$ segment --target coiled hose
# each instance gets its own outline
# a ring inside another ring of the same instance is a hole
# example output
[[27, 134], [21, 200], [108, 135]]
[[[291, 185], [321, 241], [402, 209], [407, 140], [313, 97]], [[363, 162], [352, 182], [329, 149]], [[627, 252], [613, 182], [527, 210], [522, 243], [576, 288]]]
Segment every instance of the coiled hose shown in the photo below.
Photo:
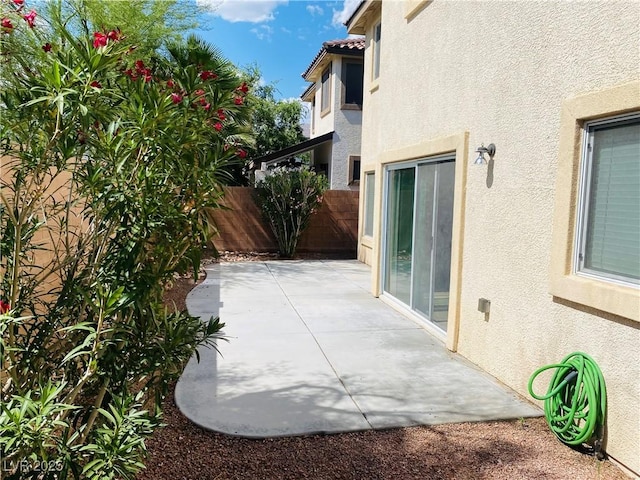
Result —
[[[544, 366], [536, 370], [532, 375], [528, 384], [528, 391], [533, 398], [544, 401], [544, 410], [547, 423], [556, 436], [564, 443], [573, 447], [583, 447], [596, 437], [590, 450], [598, 456], [603, 457], [601, 452], [606, 410], [606, 390], [604, 378], [598, 366], [590, 356], [581, 352], [574, 352], [563, 359], [561, 363]], [[533, 382], [539, 374], [550, 369], [556, 369], [545, 395], [536, 395], [533, 391]]]

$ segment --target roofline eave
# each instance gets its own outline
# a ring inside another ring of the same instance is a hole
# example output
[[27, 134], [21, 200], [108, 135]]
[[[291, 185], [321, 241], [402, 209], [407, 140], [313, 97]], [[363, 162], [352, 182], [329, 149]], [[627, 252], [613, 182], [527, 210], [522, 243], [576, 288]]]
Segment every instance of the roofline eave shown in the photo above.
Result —
[[381, 9], [381, 0], [362, 0], [359, 5], [348, 20], [344, 24], [347, 28], [347, 32], [350, 34], [365, 35], [367, 25], [370, 20], [370, 17], [377, 15]]
[[253, 164], [258, 168], [264, 163], [268, 164], [281, 159], [311, 150], [321, 144], [332, 141], [334, 133], [334, 130], [323, 135], [306, 140], [297, 144], [275, 152], [256, 158], [252, 160]]

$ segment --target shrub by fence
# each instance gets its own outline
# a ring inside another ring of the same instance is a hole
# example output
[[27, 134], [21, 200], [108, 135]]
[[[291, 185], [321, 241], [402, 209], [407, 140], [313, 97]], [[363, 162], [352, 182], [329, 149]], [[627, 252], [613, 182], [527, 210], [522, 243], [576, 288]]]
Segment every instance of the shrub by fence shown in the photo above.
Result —
[[[268, 224], [263, 220], [260, 210], [255, 203], [253, 197], [253, 187], [226, 187], [223, 203], [228, 209], [218, 209], [211, 214], [219, 232], [212, 241], [219, 251], [258, 252], [276, 252], [279, 248]], [[303, 234], [298, 245], [297, 252], [308, 253], [351, 254], [355, 257], [357, 245], [358, 210], [358, 192], [346, 190], [329, 190], [324, 193], [322, 205], [311, 218], [309, 227]]]

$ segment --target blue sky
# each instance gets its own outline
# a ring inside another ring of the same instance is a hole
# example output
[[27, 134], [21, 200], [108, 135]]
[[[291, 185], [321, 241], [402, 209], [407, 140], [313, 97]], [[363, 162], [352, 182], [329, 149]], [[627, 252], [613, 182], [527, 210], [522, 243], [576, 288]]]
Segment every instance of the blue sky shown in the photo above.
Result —
[[298, 98], [309, 84], [300, 77], [320, 49], [324, 41], [348, 37], [344, 23], [361, 0], [196, 0], [199, 6], [208, 9], [199, 20], [202, 28], [194, 32], [220, 49], [224, 56], [238, 66], [257, 64], [266, 83], [277, 82], [278, 98]]

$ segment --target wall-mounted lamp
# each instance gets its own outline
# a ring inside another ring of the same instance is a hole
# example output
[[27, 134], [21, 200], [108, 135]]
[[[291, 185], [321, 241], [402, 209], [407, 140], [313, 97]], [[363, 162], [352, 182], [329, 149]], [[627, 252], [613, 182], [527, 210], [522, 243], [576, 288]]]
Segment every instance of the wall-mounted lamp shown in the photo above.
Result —
[[483, 143], [476, 151], [479, 155], [474, 162], [474, 165], [481, 165], [487, 163], [484, 155], [487, 153], [491, 160], [495, 154], [496, 148], [494, 144], [490, 143], [486, 148]]

